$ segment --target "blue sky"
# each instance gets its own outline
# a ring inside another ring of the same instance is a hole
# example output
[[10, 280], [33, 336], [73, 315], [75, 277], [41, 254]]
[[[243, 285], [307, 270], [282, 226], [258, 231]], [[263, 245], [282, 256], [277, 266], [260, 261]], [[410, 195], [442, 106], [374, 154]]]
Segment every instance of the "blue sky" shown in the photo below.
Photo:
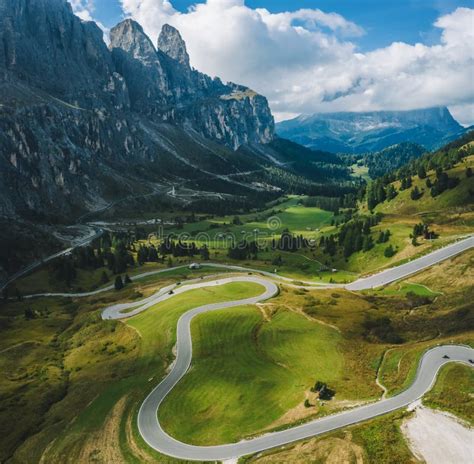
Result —
[[70, 0], [77, 15], [84, 19], [95, 19], [107, 30], [127, 16], [139, 22], [155, 44], [162, 25], [168, 23], [179, 29], [187, 45], [193, 67], [207, 74], [248, 86], [267, 97], [277, 120], [315, 112], [342, 111], [401, 110], [446, 106], [463, 125], [474, 125], [474, 0], [215, 0]]
[[[474, 7], [474, 0], [338, 0], [246, 0], [245, 4], [252, 8], [265, 8], [273, 12], [292, 11], [302, 8], [317, 8], [327, 12], [336, 12], [359, 25], [367, 32], [356, 41], [361, 50], [366, 51], [388, 45], [396, 41], [401, 41], [413, 44], [420, 41], [429, 44], [439, 41], [440, 31], [432, 26], [438, 16], [448, 13], [459, 7]], [[119, 0], [96, 0], [94, 17], [110, 28], [119, 22], [124, 15]], [[205, 1], [179, 0], [170, 0], [176, 10], [184, 12], [191, 6]]]

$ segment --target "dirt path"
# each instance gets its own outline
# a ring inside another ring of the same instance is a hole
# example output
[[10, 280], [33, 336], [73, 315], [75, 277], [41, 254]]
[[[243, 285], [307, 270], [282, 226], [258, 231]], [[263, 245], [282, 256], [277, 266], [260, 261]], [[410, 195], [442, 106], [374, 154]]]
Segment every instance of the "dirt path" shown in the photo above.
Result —
[[375, 381], [378, 386], [382, 389], [383, 393], [381, 399], [385, 399], [388, 392], [388, 389], [381, 383], [380, 378], [380, 373], [387, 354], [389, 352], [393, 349], [390, 348], [383, 352], [382, 358], [377, 369]]

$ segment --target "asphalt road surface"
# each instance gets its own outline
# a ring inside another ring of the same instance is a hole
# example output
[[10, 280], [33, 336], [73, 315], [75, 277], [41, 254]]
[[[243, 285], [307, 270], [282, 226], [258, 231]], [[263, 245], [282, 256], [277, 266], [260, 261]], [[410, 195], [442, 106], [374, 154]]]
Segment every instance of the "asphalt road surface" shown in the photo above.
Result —
[[437, 250], [426, 255], [408, 262], [404, 264], [387, 270], [365, 278], [360, 279], [350, 284], [345, 287], [350, 290], [361, 290], [379, 287], [406, 277], [454, 256], [470, 248], [474, 247], [474, 235]]
[[[432, 387], [439, 369], [445, 364], [453, 361], [473, 365], [470, 361], [474, 359], [474, 349], [464, 346], [447, 345], [435, 347], [424, 354], [420, 362], [415, 380], [407, 390], [396, 396], [312, 421], [302, 425], [236, 443], [213, 446], [196, 446], [183, 443], [174, 439], [163, 430], [157, 418], [158, 408], [168, 394], [186, 373], [190, 366], [192, 358], [191, 321], [196, 315], [216, 310], [258, 303], [274, 296], [278, 293], [278, 287], [273, 280], [279, 279], [291, 283], [293, 279], [277, 276], [271, 273], [235, 266], [208, 263], [209, 266], [242, 272], [254, 272], [261, 275], [235, 276], [224, 278], [207, 277], [203, 279], [194, 279], [181, 286], [173, 285], [162, 289], [153, 295], [138, 302], [117, 304], [104, 309], [101, 316], [105, 319], [118, 319], [132, 316], [173, 296], [193, 289], [225, 284], [232, 282], [252, 282], [261, 285], [263, 292], [258, 296], [245, 299], [199, 306], [186, 312], [178, 319], [177, 332], [176, 358], [169, 373], [159, 385], [154, 388], [142, 404], [138, 416], [138, 427], [143, 438], [150, 446], [161, 453], [181, 459], [206, 461], [231, 459], [277, 447], [299, 440], [325, 433], [335, 429], [358, 423], [406, 406], [420, 398]], [[378, 287], [403, 278], [467, 250], [474, 246], [474, 238], [470, 237], [402, 265], [363, 279], [358, 280], [345, 286], [348, 290], [359, 290]], [[91, 295], [110, 290], [112, 285], [92, 292], [73, 294], [43, 294], [29, 296], [66, 296], [75, 297]], [[134, 278], [136, 279], [168, 271], [162, 270], [148, 272]], [[302, 283], [314, 285], [311, 281]]]
[[257, 297], [241, 300], [200, 306], [187, 312], [179, 319], [177, 329], [177, 354], [171, 370], [167, 376], [148, 396], [142, 404], [138, 416], [138, 425], [140, 433], [148, 445], [161, 453], [181, 459], [206, 461], [231, 459], [277, 447], [299, 440], [328, 432], [335, 429], [358, 423], [406, 406], [420, 398], [430, 389], [434, 382], [438, 371], [446, 363], [455, 361], [470, 365], [470, 359], [474, 359], [474, 349], [469, 347], [450, 345], [436, 347], [426, 352], [419, 365], [415, 381], [409, 388], [397, 396], [323, 418], [286, 430], [267, 434], [260, 437], [235, 443], [215, 446], [196, 446], [183, 443], [169, 436], [162, 428], [157, 417], [157, 411], [164, 399], [190, 368], [192, 357], [191, 322], [196, 315], [216, 310], [250, 304], [254, 304], [274, 296], [278, 290], [277, 286], [272, 282], [262, 278], [248, 276], [224, 279], [226, 283], [230, 281], [248, 281], [261, 284], [264, 288], [263, 293]]
[[216, 310], [257, 303], [275, 296], [279, 292], [276, 284], [264, 277], [254, 276], [237, 276], [208, 281], [192, 280], [189, 284], [176, 288], [173, 294], [169, 293], [171, 287], [166, 287], [159, 292], [141, 301], [114, 305], [102, 311], [104, 319], [129, 317], [173, 296], [193, 289], [226, 284], [232, 282], [253, 282], [262, 286], [263, 292], [256, 297], [240, 300], [205, 305], [197, 307], [183, 314], [178, 321], [177, 332], [177, 353], [176, 358], [168, 375], [148, 396], [142, 404], [138, 416], [138, 425], [140, 433], [149, 446], [164, 454], [186, 460], [226, 460], [281, 446], [302, 439], [321, 434], [375, 417], [406, 406], [420, 398], [430, 389], [434, 382], [438, 371], [444, 364], [455, 361], [471, 365], [470, 360], [474, 358], [474, 351], [471, 347], [451, 345], [439, 346], [426, 352], [420, 362], [415, 380], [409, 388], [397, 396], [323, 418], [286, 430], [267, 434], [260, 437], [235, 443], [216, 446], [194, 446], [177, 441], [163, 430], [157, 418], [157, 410], [168, 394], [186, 373], [191, 365], [192, 355], [191, 322], [196, 315]]
[[[416, 273], [422, 270], [452, 257], [474, 247], [474, 236], [471, 236], [404, 264], [373, 275], [368, 277], [359, 279], [349, 284], [344, 285], [340, 284], [327, 284], [318, 282], [297, 280], [301, 285], [295, 283], [295, 279], [282, 276], [269, 272], [240, 266], [217, 263], [200, 263], [201, 268], [209, 267], [239, 272], [249, 272], [262, 275], [278, 281], [284, 282], [295, 287], [308, 286], [312, 286], [318, 288], [346, 288], [349, 290], [359, 290], [375, 288], [382, 286]], [[48, 297], [84, 297], [96, 295], [113, 289], [114, 285], [112, 284], [93, 291], [77, 293], [41, 293], [24, 296], [25, 298]], [[174, 270], [188, 268], [188, 264], [171, 268], [150, 271], [133, 276], [131, 280], [136, 281], [148, 277], [168, 272]], [[64, 250], [61, 254], [71, 250]]]

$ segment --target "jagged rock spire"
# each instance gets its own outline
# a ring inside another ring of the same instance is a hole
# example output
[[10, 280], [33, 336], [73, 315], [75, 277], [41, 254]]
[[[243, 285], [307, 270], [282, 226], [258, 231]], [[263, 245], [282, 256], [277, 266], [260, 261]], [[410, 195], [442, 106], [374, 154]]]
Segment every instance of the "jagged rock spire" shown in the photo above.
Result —
[[187, 52], [186, 45], [178, 30], [169, 24], [165, 24], [159, 36], [157, 45], [158, 49], [173, 59], [185, 66], [189, 66], [190, 64], [189, 56]]

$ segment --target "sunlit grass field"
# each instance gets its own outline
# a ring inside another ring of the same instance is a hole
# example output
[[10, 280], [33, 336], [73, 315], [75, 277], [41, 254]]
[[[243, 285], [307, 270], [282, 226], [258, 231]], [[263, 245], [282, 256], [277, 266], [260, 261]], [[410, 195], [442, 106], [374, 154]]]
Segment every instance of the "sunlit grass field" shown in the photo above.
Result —
[[339, 347], [341, 336], [336, 330], [324, 326], [288, 310], [278, 310], [268, 321], [257, 307], [243, 307], [199, 316], [193, 323], [194, 357], [191, 370], [166, 399], [159, 413], [160, 420], [167, 431], [177, 438], [196, 444], [211, 444], [231, 442], [269, 426], [287, 411], [304, 401], [306, 391], [320, 378], [333, 385], [343, 377], [344, 359]]

